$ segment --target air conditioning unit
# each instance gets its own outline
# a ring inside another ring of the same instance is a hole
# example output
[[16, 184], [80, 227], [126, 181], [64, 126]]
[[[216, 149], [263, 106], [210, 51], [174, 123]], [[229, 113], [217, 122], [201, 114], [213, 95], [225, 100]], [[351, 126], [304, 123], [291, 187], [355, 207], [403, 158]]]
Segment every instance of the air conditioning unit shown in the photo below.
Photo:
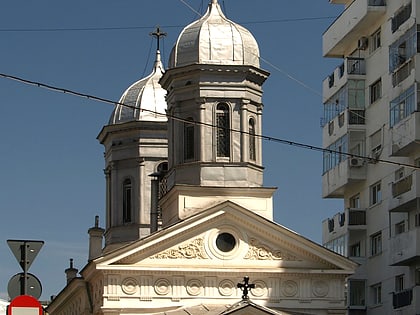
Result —
[[351, 167], [360, 167], [364, 165], [364, 159], [360, 158], [358, 158], [352, 157], [351, 159], [350, 157], [349, 163]]
[[361, 37], [358, 41], [358, 49], [363, 50], [367, 49], [368, 45], [368, 38], [366, 37]]

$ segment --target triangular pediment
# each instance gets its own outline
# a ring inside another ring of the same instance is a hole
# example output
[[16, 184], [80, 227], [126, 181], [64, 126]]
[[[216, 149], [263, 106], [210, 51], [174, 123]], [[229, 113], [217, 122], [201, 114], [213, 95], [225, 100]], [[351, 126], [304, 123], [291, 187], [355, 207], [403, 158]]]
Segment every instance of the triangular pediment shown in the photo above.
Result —
[[230, 201], [226, 201], [203, 211], [198, 214], [153, 234], [146, 238], [130, 244], [95, 260], [98, 269], [110, 269], [130, 266], [134, 268], [158, 268], [162, 270], [170, 270], [174, 268], [184, 268], [189, 270], [204, 271], [210, 268], [214, 271], [221, 270], [228, 268], [234, 270], [245, 269], [272, 272], [299, 272], [299, 270], [333, 270], [338, 273], [351, 273], [356, 265], [347, 259], [330, 251], [286, 228], [268, 220]]

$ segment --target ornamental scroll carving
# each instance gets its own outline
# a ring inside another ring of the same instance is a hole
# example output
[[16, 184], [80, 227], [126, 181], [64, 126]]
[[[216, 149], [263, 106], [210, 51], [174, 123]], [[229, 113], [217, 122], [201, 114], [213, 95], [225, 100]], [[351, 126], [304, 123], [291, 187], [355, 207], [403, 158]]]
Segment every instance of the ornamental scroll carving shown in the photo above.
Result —
[[175, 248], [169, 249], [160, 253], [150, 257], [152, 259], [192, 259], [207, 259], [208, 257], [205, 252], [204, 245], [204, 240], [201, 238], [197, 238], [191, 242], [184, 244], [182, 244]]
[[259, 242], [258, 240], [254, 239], [250, 239], [249, 249], [244, 259], [255, 260], [273, 260], [296, 261], [300, 261], [297, 257], [291, 254], [284, 252], [280, 250], [274, 250], [268, 246]]

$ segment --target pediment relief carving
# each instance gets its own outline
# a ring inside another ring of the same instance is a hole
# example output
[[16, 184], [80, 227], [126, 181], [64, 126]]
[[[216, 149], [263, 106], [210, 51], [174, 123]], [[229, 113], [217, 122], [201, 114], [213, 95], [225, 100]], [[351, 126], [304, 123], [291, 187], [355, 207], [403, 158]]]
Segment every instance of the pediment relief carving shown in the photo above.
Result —
[[272, 260], [295, 261], [302, 261], [298, 257], [290, 253], [283, 250], [274, 249], [267, 245], [262, 243], [256, 239], [250, 237], [249, 245], [249, 249], [247, 253], [244, 258], [250, 260]]
[[205, 251], [204, 244], [204, 238], [197, 238], [187, 242], [159, 253], [149, 258], [153, 259], [207, 259], [209, 258]]

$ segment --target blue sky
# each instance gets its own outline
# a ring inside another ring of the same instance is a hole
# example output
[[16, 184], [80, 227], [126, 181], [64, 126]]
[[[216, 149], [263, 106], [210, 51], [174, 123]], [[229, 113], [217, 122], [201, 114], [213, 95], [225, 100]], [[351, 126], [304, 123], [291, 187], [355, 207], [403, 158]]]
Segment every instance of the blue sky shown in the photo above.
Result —
[[[29, 271], [37, 276], [43, 284], [43, 300], [59, 292], [65, 285], [64, 269], [68, 267], [70, 258], [74, 259], [75, 267], [81, 269], [87, 261], [88, 238], [87, 231], [94, 223], [94, 216], [99, 214], [102, 227], [104, 223], [105, 188], [103, 150], [96, 137], [112, 112], [112, 105], [19, 83], [0, 77], [1, 112], [0, 179], [0, 297], [7, 297], [7, 285], [10, 278], [21, 270], [6, 243], [7, 239], [44, 240], [45, 244]], [[130, 84], [150, 73], [156, 44], [149, 35], [157, 24], [168, 34], [161, 46], [165, 66], [172, 46], [183, 27], [199, 17], [191, 8], [202, 13], [209, 0], [156, 0], [152, 1], [126, 0], [51, 0], [35, 1], [13, 0], [0, 3], [0, 35], [1, 47], [0, 72], [116, 101]], [[322, 81], [341, 61], [322, 58], [322, 34], [343, 8], [339, 5], [332, 5], [326, 0], [219, 0], [227, 16], [250, 30], [258, 41], [262, 58], [261, 67], [272, 73], [264, 86], [264, 135], [317, 146], [321, 146]], [[277, 143], [264, 141], [265, 186], [278, 187], [274, 201], [275, 221], [316, 242], [321, 242], [321, 221], [342, 210], [342, 201], [321, 199], [322, 153]]]

